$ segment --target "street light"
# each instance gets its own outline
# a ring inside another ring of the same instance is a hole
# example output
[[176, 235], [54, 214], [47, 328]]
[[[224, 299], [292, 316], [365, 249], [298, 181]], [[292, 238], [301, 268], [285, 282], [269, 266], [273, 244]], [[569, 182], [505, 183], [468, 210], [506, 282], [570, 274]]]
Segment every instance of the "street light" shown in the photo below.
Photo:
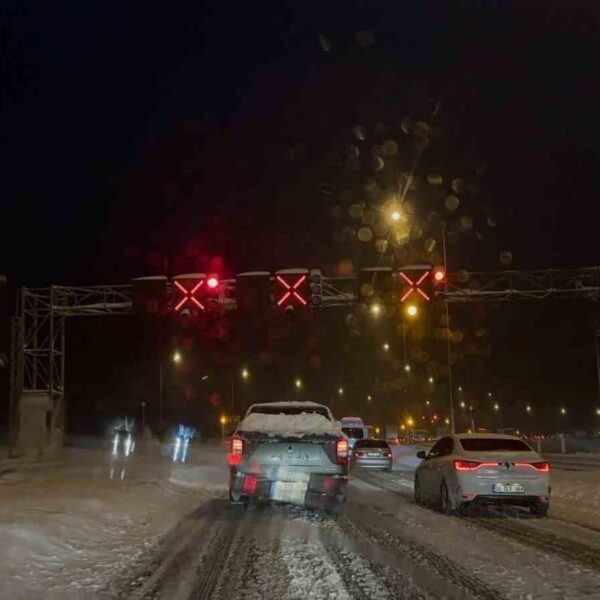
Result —
[[465, 402], [463, 401], [460, 402], [460, 407], [464, 409], [466, 406]]
[[302, 388], [302, 380], [299, 378], [298, 377], [295, 381], [295, 387], [298, 389]]
[[383, 350], [385, 351], [389, 351], [390, 347], [388, 343], [387, 342], [383, 344]]
[[492, 397], [492, 393], [490, 390], [487, 394], [487, 396], [491, 398]]
[[341, 395], [343, 395], [344, 391], [342, 387], [341, 386], [338, 390], [338, 394]]
[[599, 417], [600, 415], [600, 407], [598, 408], [596, 408], [596, 413]]
[[529, 413], [530, 413], [532, 409], [530, 405], [527, 405], [526, 408], [526, 412]]
[[177, 364], [181, 362], [182, 357], [180, 352], [179, 351], [175, 351], [173, 354], [172, 359], [175, 364]]
[[399, 210], [393, 210], [390, 215], [392, 220], [392, 221], [397, 222], [401, 219], [401, 214]]
[[411, 368], [409, 364], [406, 364], [404, 367], [404, 369], [407, 373], [410, 372]]
[[241, 372], [241, 375], [243, 379], [248, 379], [248, 378], [250, 374], [247, 368], [243, 368]]
[[427, 405], [425, 406], [429, 406], [430, 405], [430, 401], [428, 400], [427, 399], [425, 403]]
[[446, 417], [444, 420], [445, 424], [448, 425], [450, 424], [450, 419]]
[[462, 386], [458, 386], [458, 392], [462, 392], [463, 390]]
[[408, 417], [406, 421], [406, 423], [408, 427], [412, 427], [414, 425], [414, 421], [413, 421], [412, 417]]
[[371, 314], [375, 317], [378, 317], [380, 314], [382, 309], [381, 305], [377, 304], [373, 304], [370, 306], [370, 310]]
[[367, 401], [370, 402], [372, 401], [372, 396], [370, 395], [367, 396]]
[[561, 414], [564, 415], [566, 414], [566, 410], [563, 406], [560, 410]]
[[428, 379], [429, 383], [432, 384], [434, 383], [434, 378], [430, 376]]
[[416, 317], [418, 313], [418, 309], [416, 305], [414, 304], [409, 304], [406, 308], [406, 313], [410, 318], [414, 318]]
[[494, 410], [498, 411], [500, 409], [500, 405], [497, 403], [495, 403], [494, 406]]

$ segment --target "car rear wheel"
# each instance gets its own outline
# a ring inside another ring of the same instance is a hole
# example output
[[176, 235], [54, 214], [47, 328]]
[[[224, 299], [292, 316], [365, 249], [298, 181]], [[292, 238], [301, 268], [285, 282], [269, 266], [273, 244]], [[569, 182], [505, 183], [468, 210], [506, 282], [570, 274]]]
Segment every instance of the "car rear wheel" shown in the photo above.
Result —
[[530, 505], [530, 510], [533, 515], [541, 517], [545, 517], [548, 515], [549, 507], [549, 503], [538, 503]]
[[439, 509], [442, 513], [450, 515], [454, 512], [452, 506], [450, 499], [447, 484], [443, 480], [440, 488]]
[[421, 486], [420, 481], [418, 475], [416, 478], [415, 476], [414, 489], [414, 499], [416, 504], [421, 505], [423, 501], [422, 499]]

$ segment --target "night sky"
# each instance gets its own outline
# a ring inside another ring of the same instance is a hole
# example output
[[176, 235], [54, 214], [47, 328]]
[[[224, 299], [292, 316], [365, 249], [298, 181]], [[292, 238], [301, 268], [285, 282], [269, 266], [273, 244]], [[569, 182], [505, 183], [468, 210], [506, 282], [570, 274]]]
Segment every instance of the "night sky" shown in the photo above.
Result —
[[[0, 266], [12, 285], [126, 283], [132, 276], [206, 269], [220, 256], [225, 276], [244, 270], [332, 264], [344, 251], [335, 245], [332, 203], [346, 181], [327, 165], [328, 152], [350, 145], [355, 124], [374, 132], [380, 121], [393, 130], [402, 116], [427, 120], [437, 102], [441, 103], [439, 123], [452, 141], [452, 157], [427, 158], [462, 177], [476, 164], [486, 164], [480, 183], [500, 224], [491, 243], [457, 244], [450, 249], [450, 270], [474, 267], [487, 270], [591, 266], [600, 264], [597, 230], [600, 221], [599, 28], [599, 6], [589, 0], [512, 2], [475, 0], [400, 2], [319, 2], [299, 1], [247, 3], [197, 2], [186, 8], [149, 3], [83, 2], [8, 2], [0, 11], [0, 150], [2, 154]], [[595, 406], [597, 394], [592, 337], [593, 305], [571, 303], [531, 307], [513, 305], [487, 316], [492, 349], [478, 387], [506, 382], [505, 396], [524, 386], [535, 401]], [[511, 252], [509, 264], [499, 261], [499, 251]]]

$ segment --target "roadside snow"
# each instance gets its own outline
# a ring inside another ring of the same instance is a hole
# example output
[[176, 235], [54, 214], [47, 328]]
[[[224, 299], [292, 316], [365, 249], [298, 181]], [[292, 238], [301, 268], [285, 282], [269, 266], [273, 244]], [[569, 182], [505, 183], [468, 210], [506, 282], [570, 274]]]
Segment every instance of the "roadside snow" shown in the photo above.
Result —
[[61, 598], [89, 598], [101, 593], [112, 578], [121, 574], [184, 516], [194, 510], [201, 501], [221, 495], [226, 488], [227, 469], [222, 449], [214, 448], [206, 451], [210, 464], [174, 464], [160, 456], [133, 455], [125, 461], [111, 461], [109, 453], [96, 450], [65, 451], [64, 464], [21, 470], [14, 465], [0, 477], [1, 504], [0, 509], [0, 580], [2, 584], [2, 597], [14, 599]]

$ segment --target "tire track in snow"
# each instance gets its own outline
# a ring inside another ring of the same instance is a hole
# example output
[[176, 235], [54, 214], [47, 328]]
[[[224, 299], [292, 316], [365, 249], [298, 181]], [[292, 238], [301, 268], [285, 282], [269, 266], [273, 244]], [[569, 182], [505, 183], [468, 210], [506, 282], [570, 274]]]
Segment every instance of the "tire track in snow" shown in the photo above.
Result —
[[582, 543], [567, 539], [554, 534], [522, 525], [511, 519], [482, 519], [476, 520], [466, 517], [462, 517], [469, 523], [492, 532], [505, 536], [529, 546], [554, 554], [584, 566], [600, 569], [600, 554], [597, 549]]
[[[465, 592], [474, 597], [483, 600], [500, 600], [505, 597], [496, 590], [474, 576], [457, 563], [436, 553], [427, 547], [384, 530], [362, 523], [346, 514], [337, 522], [341, 529], [345, 529], [352, 535], [373, 540], [379, 545], [385, 547], [392, 553], [400, 557], [408, 557], [416, 567], [415, 572], [420, 569], [422, 565], [435, 572], [441, 579], [436, 587], [441, 588], [451, 583], [454, 590], [452, 594], [447, 586], [448, 597], [463, 597]], [[425, 582], [422, 577], [421, 581], [416, 581], [417, 585], [422, 587]], [[367, 507], [361, 506], [362, 515]]]

